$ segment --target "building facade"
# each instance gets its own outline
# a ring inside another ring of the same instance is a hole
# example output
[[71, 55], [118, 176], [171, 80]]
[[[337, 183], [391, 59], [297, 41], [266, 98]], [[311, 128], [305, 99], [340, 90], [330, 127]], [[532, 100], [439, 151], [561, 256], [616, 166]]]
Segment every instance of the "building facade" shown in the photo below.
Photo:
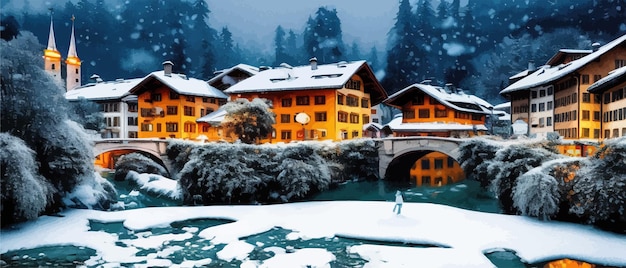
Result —
[[512, 112], [511, 121], [522, 120], [529, 125], [528, 134], [546, 137], [548, 132], [556, 132], [565, 139], [572, 140], [598, 140], [609, 137], [601, 131], [602, 118], [601, 105], [602, 101], [599, 96], [591, 94], [586, 90], [594, 83], [598, 81], [620, 66], [622, 62], [626, 61], [626, 34], [603, 46], [595, 45], [593, 50], [561, 50], [545, 65], [517, 80], [500, 92], [504, 96], [511, 100]]
[[[466, 94], [462, 90], [449, 85], [445, 87], [434, 86], [427, 84], [414, 84], [392, 95], [383, 102], [401, 110], [403, 114], [398, 114], [391, 122], [383, 127], [383, 132], [397, 137], [420, 136], [454, 137], [459, 138], [485, 134], [489, 131], [485, 125], [487, 116], [493, 116], [493, 106], [485, 101], [475, 96]], [[417, 159], [409, 172], [410, 180], [418, 186], [440, 186], [460, 181], [465, 179], [465, 173], [456, 160], [440, 152], [430, 152]]]
[[195, 140], [202, 135], [195, 120], [214, 111], [226, 102], [228, 96], [204, 81], [171, 72], [174, 65], [169, 61], [165, 61], [163, 70], [150, 73], [129, 91], [131, 95], [137, 95], [138, 111], [138, 138], [171, 138]]
[[620, 62], [616, 61], [616, 66], [623, 65], [623, 67], [618, 68], [606, 76], [590, 86], [587, 90], [593, 95], [602, 100], [601, 109], [602, 116], [601, 117], [601, 132], [604, 138], [616, 138], [626, 136], [626, 64], [624, 61]]
[[100, 133], [102, 138], [138, 138], [138, 106], [137, 97], [129, 93], [130, 89], [137, 85], [142, 79], [120, 79], [113, 81], [104, 82], [96, 75], [92, 76], [93, 82], [83, 85], [65, 93], [65, 98], [72, 102], [83, 99], [97, 103], [99, 105], [105, 121], [105, 127]]
[[486, 134], [488, 130], [485, 124], [486, 116], [491, 115], [493, 107], [485, 101], [475, 96], [466, 94], [461, 90], [449, 85], [445, 87], [441, 87], [424, 84], [414, 84], [388, 97], [384, 102], [401, 110], [402, 114], [393, 119], [389, 124], [385, 125], [384, 130], [395, 136], [428, 136], [451, 137], [467, 137]]
[[[347, 62], [342, 62], [334, 64], [318, 65], [316, 59], [312, 59], [310, 65], [294, 67], [284, 64], [280, 67], [264, 70], [255, 75], [232, 86], [225, 91], [232, 99], [241, 98], [251, 99], [262, 98], [269, 100], [272, 105], [272, 111], [276, 116], [276, 121], [272, 135], [266, 139], [271, 142], [287, 142], [301, 140], [342, 140], [363, 137], [363, 125], [370, 122], [371, 110], [372, 105], [376, 105], [386, 98], [386, 93], [365, 61]], [[306, 115], [309, 119], [305, 124], [295, 119], [298, 114]]]

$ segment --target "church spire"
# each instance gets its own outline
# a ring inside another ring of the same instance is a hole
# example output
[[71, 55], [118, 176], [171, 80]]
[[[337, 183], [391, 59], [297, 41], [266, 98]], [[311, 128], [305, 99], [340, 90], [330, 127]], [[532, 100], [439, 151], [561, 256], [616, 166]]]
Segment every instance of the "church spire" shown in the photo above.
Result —
[[57, 51], [56, 43], [55, 38], [53, 26], [53, 24], [52, 9], [49, 10], [51, 10], [50, 15], [50, 24], [49, 37], [48, 41], [47, 50]]
[[55, 79], [61, 80], [61, 55], [56, 46], [54, 31], [53, 26], [53, 10], [54, 9], [50, 8], [50, 30], [49, 34], [48, 45], [46, 49], [44, 49], [44, 56], [43, 54], [44, 62], [44, 69], [50, 73]]
[[76, 51], [75, 39], [74, 28], [74, 24], [75, 18], [73, 14], [71, 19], [72, 21], [72, 25], [70, 41], [68, 53], [67, 57], [69, 58], [72, 57], [78, 58]]
[[72, 14], [71, 21], [72, 19], [72, 27], [69, 48], [67, 57], [65, 62], [67, 70], [66, 85], [66, 89], [67, 91], [71, 90], [76, 87], [81, 85], [81, 62], [77, 55], [76, 50], [75, 38], [74, 29], [74, 24], [75, 18]]

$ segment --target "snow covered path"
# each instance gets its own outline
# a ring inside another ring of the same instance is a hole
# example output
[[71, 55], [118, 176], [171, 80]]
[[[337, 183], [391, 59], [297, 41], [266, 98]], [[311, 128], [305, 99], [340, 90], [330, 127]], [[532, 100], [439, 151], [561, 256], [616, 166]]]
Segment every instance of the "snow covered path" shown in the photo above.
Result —
[[[558, 222], [543, 222], [527, 217], [495, 214], [471, 211], [442, 205], [422, 203], [404, 203], [402, 216], [391, 213], [394, 203], [371, 201], [328, 201], [256, 206], [161, 207], [109, 212], [86, 210], [69, 210], [63, 213], [64, 217], [44, 216], [35, 221], [19, 225], [14, 229], [2, 230], [0, 252], [50, 245], [69, 245], [83, 246], [95, 249], [103, 260], [109, 263], [132, 262], [147, 260], [148, 256], [134, 256], [138, 249], [151, 245], [159, 248], [165, 241], [184, 240], [187, 234], [153, 236], [141, 246], [133, 245], [126, 247], [116, 246], [117, 236], [108, 233], [89, 231], [89, 219], [105, 222], [116, 222], [123, 221], [126, 228], [139, 232], [155, 227], [169, 226], [171, 222], [202, 218], [230, 219], [234, 222], [199, 230], [198, 236], [208, 239], [214, 244], [225, 244], [232, 245], [229, 250], [241, 249], [244, 254], [242, 261], [252, 267], [281, 261], [285, 264], [302, 263], [307, 258], [287, 258], [290, 254], [278, 254], [264, 264], [244, 259], [250, 248], [238, 239], [266, 231], [276, 226], [295, 231], [290, 236], [304, 239], [336, 236], [435, 245], [447, 248], [416, 248], [393, 246], [361, 245], [349, 249], [369, 261], [368, 265], [378, 267], [382, 264], [389, 267], [412, 266], [416, 263], [427, 263], [433, 266], [460, 265], [472, 267], [494, 266], [483, 254], [498, 249], [512, 249], [524, 262], [533, 263], [564, 258], [571, 258], [603, 265], [626, 266], [626, 236], [598, 230], [590, 226]], [[301, 253], [321, 254], [308, 249]]]

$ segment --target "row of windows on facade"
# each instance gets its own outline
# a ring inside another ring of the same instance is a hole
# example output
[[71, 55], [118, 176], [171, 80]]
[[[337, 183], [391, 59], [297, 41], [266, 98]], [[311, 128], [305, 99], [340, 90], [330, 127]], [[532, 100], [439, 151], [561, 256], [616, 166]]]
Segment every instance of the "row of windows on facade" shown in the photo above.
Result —
[[[205, 103], [217, 103], [220, 105], [222, 105], [226, 103], [226, 99], [218, 99], [210, 97], [202, 97], [202, 102]], [[157, 102], [162, 101], [162, 94], [158, 93], [152, 93], [150, 97], [151, 98], [144, 101], [149, 102]], [[170, 91], [169, 94], [169, 99], [172, 100], [176, 100], [180, 99], [180, 95], [174, 92]], [[191, 102], [196, 102], [196, 97], [194, 96], [190, 96], [184, 95], [186, 101]]]
[[[611, 138], [615, 138], [622, 137], [626, 136], [626, 128], [621, 128], [621, 137], [619, 128], [615, 128], [613, 129], [604, 129], [604, 138], [608, 139]], [[568, 128], [566, 129], [556, 129], [555, 131], [559, 133], [559, 135], [565, 138], [578, 138], [578, 133], [577, 128]], [[600, 139], [600, 129], [593, 129], [593, 137], [590, 136], [590, 128], [581, 128], [582, 133], [580, 138], [589, 138]]]
[[[369, 99], [363, 98], [359, 101], [359, 97], [350, 95], [346, 96], [342, 94], [337, 94], [337, 104], [342, 105], [346, 105], [352, 107], [359, 107], [359, 103], [362, 108], [369, 108]], [[296, 101], [295, 106], [303, 106], [310, 105], [310, 96], [296, 96], [295, 99]], [[326, 104], [326, 96], [322, 95], [317, 96], [313, 96], [314, 101], [314, 105], [322, 105]], [[293, 104], [293, 98], [281, 98], [281, 107], [291, 107]]]
[[[369, 123], [371, 117], [366, 114], [359, 115], [358, 113], [350, 113], [339, 111], [337, 114], [337, 121], [344, 123], [348, 123], [358, 124], [361, 117], [364, 124]], [[314, 118], [315, 122], [327, 122], [327, 112], [314, 112]], [[287, 114], [280, 114], [280, 123], [291, 123], [293, 118], [293, 122], [296, 122], [295, 115]]]
[[[160, 115], [156, 113], [156, 108], [142, 108], [141, 111], [141, 116], [143, 117], [147, 117], [158, 116]], [[178, 115], [178, 106], [166, 106], [165, 114], [163, 115]], [[184, 106], [183, 109], [184, 110], [183, 114], [186, 116], [195, 116], [195, 107], [188, 106]], [[208, 114], [213, 112], [214, 110], [210, 108], [201, 108], [200, 111], [200, 115], [201, 117]]]
[[[327, 137], [327, 132], [324, 130], [316, 131], [318, 130], [310, 130], [307, 132], [303, 132], [299, 131], [299, 133], [303, 133], [304, 137], [297, 137], [297, 139], [314, 139], [323, 138]], [[280, 133], [280, 139], [283, 140], [291, 140], [293, 139], [292, 130], [281, 130]], [[340, 134], [340, 138], [343, 139], [348, 139], [349, 137], [349, 133], [346, 131], [341, 131]], [[350, 133], [351, 138], [358, 138], [359, 136], [359, 131], [354, 130]], [[271, 137], [275, 138], [275, 132], [273, 132]]]
[[[568, 105], [577, 103], [578, 98], [577, 93], [573, 93], [572, 95], [566, 96], [554, 100], [554, 108], [562, 107]], [[545, 103], [535, 103], [531, 104], [531, 112], [540, 112], [553, 109], [553, 101], [549, 101]], [[613, 101], [617, 101], [622, 99], [626, 91], [626, 87], [624, 90], [620, 90], [615, 92], [611, 95], [611, 93], [605, 93], [605, 103], [609, 103], [612, 95], [613, 97]], [[525, 105], [520, 105], [513, 107], [513, 113], [527, 113], [529, 108]], [[591, 103], [591, 93], [582, 93], [582, 103]], [[594, 103], [600, 103], [600, 95], [594, 95]]]
[[626, 95], [626, 87], [625, 87], [621, 89], [618, 89], [612, 92], [608, 92], [604, 93], [604, 103], [607, 104], [613, 102], [619, 101], [623, 99]]
[[[472, 114], [464, 112], [455, 111], [454, 117], [458, 119], [468, 119], [481, 121], [483, 117], [481, 114]], [[435, 118], [448, 118], [448, 109], [441, 109], [435, 108], [435, 113], [434, 111]], [[418, 109], [418, 118], [422, 118], [426, 119], [431, 118], [431, 109]], [[403, 109], [403, 119], [415, 119], [415, 109]]]
[[[166, 122], [165, 125], [165, 132], [178, 132], [179, 128], [178, 127], [179, 124], [176, 122]], [[185, 123], [184, 126], [184, 132], [193, 133], [197, 132], [196, 131], [196, 124], [192, 123]], [[152, 123], [142, 123], [141, 126], [141, 131], [146, 132], [152, 132], [154, 131]], [[156, 132], [163, 132], [162, 125], [161, 123], [156, 123]]]

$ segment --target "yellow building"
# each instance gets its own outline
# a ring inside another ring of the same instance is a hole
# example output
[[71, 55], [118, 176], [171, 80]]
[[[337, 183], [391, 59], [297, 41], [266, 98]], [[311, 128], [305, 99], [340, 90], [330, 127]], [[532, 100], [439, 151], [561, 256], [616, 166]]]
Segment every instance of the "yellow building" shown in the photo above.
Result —
[[616, 68], [619, 64], [624, 66], [611, 72], [605, 77], [594, 83], [588, 89], [589, 92], [597, 96], [602, 100], [601, 111], [602, 117], [601, 126], [604, 139], [626, 136], [626, 56], [621, 60], [616, 60]]
[[137, 96], [139, 109], [138, 118], [139, 129], [137, 138], [173, 138], [194, 140], [203, 138], [196, 122], [198, 118], [217, 110], [227, 100], [227, 96], [204, 81], [187, 77], [181, 74], [172, 73], [173, 64], [167, 61], [163, 63], [164, 70], [151, 73], [142, 79], [137, 85], [130, 89], [130, 93]]
[[[492, 116], [493, 105], [475, 96], [466, 94], [462, 90], [449, 85], [441, 87], [424, 84], [414, 84], [390, 96], [384, 103], [400, 109], [403, 113], [398, 115], [388, 124], [383, 127], [383, 131], [396, 137], [419, 136], [458, 137], [468, 137], [486, 134], [485, 120], [487, 116]], [[456, 160], [440, 152], [430, 152], [416, 160], [410, 171], [410, 180], [418, 186], [440, 186], [464, 180], [466, 175]]]
[[529, 126], [528, 134], [544, 137], [550, 132], [556, 132], [565, 139], [576, 140], [596, 140], [612, 137], [612, 133], [602, 133], [602, 100], [599, 95], [592, 95], [587, 90], [591, 85], [606, 76], [613, 70], [626, 65], [626, 34], [603, 46], [595, 45], [593, 50], [587, 51], [559, 51], [546, 65], [528, 72], [499, 93], [512, 101], [512, 121], [520, 119], [524, 120]]
[[[317, 65], [317, 60], [313, 58], [310, 65], [293, 67], [282, 63], [280, 67], [261, 71], [257, 74], [231, 86], [224, 92], [230, 94], [231, 99], [242, 98], [250, 99], [261, 98], [269, 100], [272, 104], [272, 110], [276, 116], [276, 123], [272, 134], [267, 141], [274, 142], [289, 142], [295, 140], [342, 140], [363, 137], [363, 125], [370, 122], [371, 106], [379, 103], [387, 97], [386, 93], [375, 77], [371, 69], [365, 61], [347, 62], [341, 62], [334, 64]], [[304, 125], [296, 121], [296, 114], [305, 113], [311, 119]], [[219, 133], [219, 126], [214, 130]], [[208, 135], [214, 137], [212, 133]]]

